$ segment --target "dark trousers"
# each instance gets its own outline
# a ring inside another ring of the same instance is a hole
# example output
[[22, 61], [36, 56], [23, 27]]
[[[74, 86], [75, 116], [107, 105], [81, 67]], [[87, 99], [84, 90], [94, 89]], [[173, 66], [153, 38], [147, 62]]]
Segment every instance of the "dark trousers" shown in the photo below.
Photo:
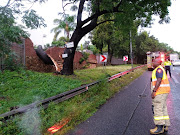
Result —
[[169, 72], [169, 74], [171, 78], [171, 73], [170, 66], [165, 66], [166, 75], [168, 70]]

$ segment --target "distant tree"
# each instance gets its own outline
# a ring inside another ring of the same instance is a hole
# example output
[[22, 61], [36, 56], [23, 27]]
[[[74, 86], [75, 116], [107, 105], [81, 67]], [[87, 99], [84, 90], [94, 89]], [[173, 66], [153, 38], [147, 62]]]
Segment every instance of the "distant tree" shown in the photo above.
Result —
[[[114, 25], [114, 22], [107, 22], [95, 28], [92, 33], [92, 42], [97, 48], [101, 50], [101, 52], [102, 54], [102, 51], [107, 50], [108, 54], [108, 59], [107, 61], [109, 65], [111, 62], [112, 56], [114, 56], [121, 57], [125, 55], [129, 55], [130, 49], [129, 50], [130, 40], [129, 31], [124, 30], [124, 29], [119, 26]], [[138, 26], [138, 23], [133, 23], [133, 26], [131, 30], [132, 34], [132, 35], [136, 35]], [[133, 40], [132, 40], [133, 42], [135, 41]]]
[[173, 53], [175, 51], [169, 46], [167, 45], [169, 44], [164, 43], [160, 43], [158, 39], [157, 39], [153, 36], [149, 36], [149, 34], [145, 31], [140, 33], [135, 37], [135, 47], [136, 45], [135, 51], [135, 55], [138, 63], [144, 63], [144, 61], [146, 58], [147, 57], [146, 54], [148, 51], [153, 52], [159, 51], [164, 52], [167, 56], [169, 53]]
[[99, 51], [95, 45], [89, 45], [88, 48], [89, 51], [90, 49], [93, 53], [95, 55], [99, 53]]
[[59, 46], [63, 47], [66, 43], [67, 41], [68, 43], [69, 39], [65, 37], [61, 37], [57, 40], [52, 42], [52, 46]]
[[75, 17], [74, 16], [64, 15], [64, 16], [63, 20], [59, 19], [54, 19], [54, 24], [57, 25], [56, 27], [51, 30], [51, 32], [54, 32], [55, 34], [53, 40], [53, 42], [57, 40], [58, 35], [60, 34], [63, 29], [64, 31], [65, 32], [68, 39], [70, 38], [70, 31], [73, 31], [75, 27], [75, 25], [74, 21]]

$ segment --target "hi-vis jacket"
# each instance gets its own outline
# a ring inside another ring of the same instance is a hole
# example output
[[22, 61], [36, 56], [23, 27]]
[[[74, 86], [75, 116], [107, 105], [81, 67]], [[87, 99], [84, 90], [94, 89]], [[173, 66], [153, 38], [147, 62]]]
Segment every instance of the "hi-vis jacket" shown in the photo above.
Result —
[[156, 92], [156, 95], [160, 94], [169, 93], [170, 91], [170, 86], [166, 73], [164, 69], [160, 64], [158, 67], [153, 70], [152, 75], [152, 85], [154, 90], [157, 81], [156, 74], [157, 69], [160, 68], [162, 69], [163, 73], [163, 77], [160, 85]]
[[164, 64], [164, 66], [171, 66], [171, 62], [169, 61], [165, 61]]

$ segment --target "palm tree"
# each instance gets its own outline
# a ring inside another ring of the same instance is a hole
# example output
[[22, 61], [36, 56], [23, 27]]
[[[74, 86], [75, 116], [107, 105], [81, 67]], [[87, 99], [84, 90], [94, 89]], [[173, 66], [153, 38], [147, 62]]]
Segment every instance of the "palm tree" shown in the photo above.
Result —
[[54, 32], [55, 34], [53, 40], [54, 41], [56, 41], [58, 36], [61, 32], [63, 29], [64, 31], [64, 32], [69, 40], [70, 35], [70, 31], [73, 31], [75, 27], [76, 24], [74, 23], [75, 17], [73, 16], [66, 15], [63, 20], [58, 19], [54, 19], [54, 21], [53, 21], [55, 25], [57, 25], [56, 27], [51, 30], [51, 32]]

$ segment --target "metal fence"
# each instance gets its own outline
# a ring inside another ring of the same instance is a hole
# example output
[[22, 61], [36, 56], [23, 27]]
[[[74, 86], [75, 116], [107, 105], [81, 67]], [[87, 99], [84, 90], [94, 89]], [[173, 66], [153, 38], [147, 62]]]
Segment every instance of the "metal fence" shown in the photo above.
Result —
[[[2, 56], [0, 58], [0, 70], [2, 71], [8, 68], [10, 68], [8, 67], [16, 64], [17, 65], [21, 65], [25, 66], [26, 63], [24, 62], [26, 61], [25, 58], [26, 54], [25, 56], [25, 40], [23, 40], [23, 42], [21, 44], [13, 43], [10, 45], [10, 52], [8, 54], [2, 53]], [[6, 62], [8, 58], [12, 58], [8, 60], [11, 62], [13, 63], [8, 65], [7, 66], [7, 62]]]

